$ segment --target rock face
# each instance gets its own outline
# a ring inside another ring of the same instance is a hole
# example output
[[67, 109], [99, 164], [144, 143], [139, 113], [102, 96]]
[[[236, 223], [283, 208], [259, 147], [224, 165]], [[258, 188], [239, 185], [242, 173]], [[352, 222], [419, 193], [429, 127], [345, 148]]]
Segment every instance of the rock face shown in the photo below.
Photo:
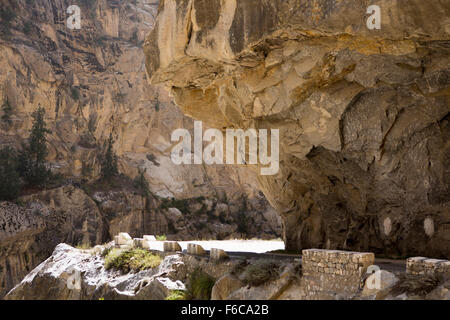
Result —
[[[71, 187], [64, 187], [37, 195], [20, 198], [23, 202], [27, 201], [27, 206], [19, 206], [12, 203], [0, 202], [0, 298], [5, 294], [38, 264], [50, 256], [56, 246], [63, 241], [76, 244], [88, 243], [95, 244], [101, 243], [108, 238], [103, 218], [94, 201], [87, 196], [82, 190]], [[47, 202], [41, 198], [47, 198]], [[42, 199], [37, 200], [38, 196]]]
[[[281, 223], [274, 211], [258, 190], [256, 178], [253, 174], [235, 167], [176, 166], [170, 161], [171, 132], [178, 128], [193, 129], [193, 120], [183, 115], [163, 88], [149, 85], [146, 80], [145, 57], [142, 48], [143, 41], [154, 25], [158, 1], [84, 1], [80, 3], [82, 22], [82, 30], [71, 30], [66, 27], [67, 9], [73, 2], [66, 0], [4, 0], [0, 9], [13, 11], [16, 16], [7, 26], [1, 21], [0, 40], [0, 148], [6, 145], [19, 149], [32, 125], [31, 114], [39, 104], [46, 110], [46, 121], [52, 132], [49, 136], [49, 162], [53, 171], [77, 183], [68, 183], [71, 187], [37, 193], [23, 199], [24, 207], [1, 203], [0, 219], [6, 223], [0, 225], [0, 297], [34, 267], [48, 257], [58, 243], [66, 242], [72, 245], [102, 243], [120, 232], [127, 232], [134, 236], [146, 234], [177, 236], [182, 240], [191, 239], [198, 236], [208, 238], [224, 238], [239, 234], [237, 219], [242, 208], [241, 195], [248, 194], [249, 217], [246, 230], [251, 237], [261, 235], [276, 237], [280, 234]], [[99, 157], [105, 140], [111, 132], [114, 138], [114, 150], [118, 155], [120, 172], [132, 178], [144, 170], [153, 198], [149, 201], [129, 190], [97, 190], [85, 192], [79, 188], [96, 180], [100, 172]], [[187, 209], [179, 220], [171, 221], [170, 206], [159, 207], [163, 198], [187, 199]], [[9, 121], [3, 121], [4, 111], [1, 107], [7, 99], [12, 108]], [[45, 214], [35, 215], [29, 203], [38, 203]], [[201, 219], [191, 219], [197, 212]], [[204, 197], [204, 201], [189, 200]], [[213, 212], [217, 215], [210, 224]], [[68, 195], [69, 190], [74, 190], [72, 195]]]
[[90, 0], [80, 7], [82, 14], [82, 29], [73, 31], [65, 27], [67, 17], [66, 11], [71, 2], [64, 0], [8, 1], [3, 6], [21, 18], [12, 20], [8, 36], [2, 28], [0, 35], [0, 107], [7, 99], [12, 108], [8, 122], [0, 120], [0, 144], [19, 148], [24, 139], [28, 137], [32, 122], [31, 114], [39, 104], [46, 110], [46, 121], [52, 133], [49, 137], [49, 161], [54, 171], [74, 178], [90, 180], [97, 178], [100, 168], [97, 155], [111, 132], [115, 141], [114, 150], [119, 157], [120, 171], [133, 178], [137, 175], [139, 169], [144, 170], [151, 190], [156, 195], [167, 198], [220, 197], [225, 193], [230, 201], [238, 199], [245, 193], [252, 197], [260, 191], [255, 188], [257, 182], [254, 176], [236, 167], [227, 169], [222, 166], [206, 167], [200, 165], [178, 166], [170, 161], [171, 137], [172, 131], [179, 128], [193, 129], [193, 121], [182, 114], [163, 88], [149, 85], [146, 80], [145, 57], [142, 48], [144, 37], [153, 28], [158, 1], [114, 2], [99, 0], [92, 4]]
[[[321, 248], [367, 251], [395, 256], [424, 255], [449, 258], [450, 254], [450, 126], [449, 122], [450, 32], [448, 3], [414, 0], [406, 2], [320, 0], [316, 1], [250, 0], [215, 1], [196, 0], [161, 0], [156, 26], [145, 41], [146, 67], [152, 83], [163, 83], [168, 87], [182, 111], [214, 128], [265, 128], [280, 129], [280, 172], [274, 176], [259, 176], [260, 187], [283, 219], [285, 241], [288, 249]], [[371, 14], [366, 14], [368, 5], [379, 5], [381, 9], [381, 29], [370, 30], [365, 23]]]
[[173, 281], [168, 277], [176, 271], [172, 267], [183, 262], [179, 256], [168, 257], [170, 264], [162, 263], [160, 267], [135, 273], [123, 274], [119, 272], [104, 270], [104, 261], [99, 254], [94, 255], [90, 252], [76, 249], [64, 244], [60, 244], [56, 248], [51, 257], [36, 268], [15, 288], [6, 296], [7, 300], [87, 300], [109, 299], [124, 300], [164, 300], [172, 290], [185, 290], [184, 284], [179, 281]]

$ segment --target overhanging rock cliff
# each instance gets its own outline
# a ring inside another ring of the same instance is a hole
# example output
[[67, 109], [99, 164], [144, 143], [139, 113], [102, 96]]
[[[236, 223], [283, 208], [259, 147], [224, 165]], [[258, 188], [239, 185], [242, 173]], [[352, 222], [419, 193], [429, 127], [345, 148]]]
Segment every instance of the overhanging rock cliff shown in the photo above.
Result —
[[[161, 2], [156, 26], [145, 42], [147, 71], [153, 83], [166, 83], [183, 112], [215, 128], [280, 128], [280, 173], [275, 176], [260, 177], [260, 184], [269, 200], [283, 218], [285, 241], [288, 249], [320, 247], [358, 250], [402, 256], [407, 255], [450, 256], [450, 129], [449, 125], [450, 43], [450, 6], [444, 1], [359, 1], [318, 0], [314, 1], [286, 0], [167, 0]], [[381, 7], [381, 29], [369, 30], [367, 9], [371, 4]]]

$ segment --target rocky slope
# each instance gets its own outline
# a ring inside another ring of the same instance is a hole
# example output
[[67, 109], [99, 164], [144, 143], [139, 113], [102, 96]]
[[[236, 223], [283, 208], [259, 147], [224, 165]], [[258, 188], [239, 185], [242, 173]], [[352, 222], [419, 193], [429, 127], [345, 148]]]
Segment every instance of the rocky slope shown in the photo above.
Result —
[[[450, 5], [444, 1], [353, 1], [319, 0], [315, 1], [253, 0], [167, 0], [161, 1], [156, 26], [145, 41], [147, 71], [153, 84], [165, 83], [183, 112], [215, 128], [267, 128], [280, 129], [280, 171], [278, 175], [259, 177], [259, 183], [266, 196], [282, 217], [284, 224], [284, 238], [288, 249], [314, 248], [335, 248], [369, 251], [393, 256], [424, 255], [450, 258], [450, 98]], [[366, 25], [368, 5], [379, 5], [381, 9], [381, 29], [370, 30]]]
[[[13, 107], [8, 121], [0, 120], [0, 148], [8, 144], [18, 149], [28, 136], [31, 125], [31, 114], [39, 104], [46, 109], [46, 121], [52, 133], [49, 137], [49, 162], [54, 172], [62, 174], [68, 180], [55, 190], [29, 190], [16, 204], [0, 203], [0, 297], [38, 264], [50, 255], [56, 245], [63, 242], [74, 245], [103, 243], [119, 232], [127, 232], [135, 236], [143, 234], [162, 234], [181, 239], [242, 237], [277, 237], [280, 233], [281, 223], [274, 211], [258, 190], [255, 176], [237, 167], [174, 166], [170, 160], [171, 132], [178, 128], [193, 129], [193, 120], [183, 115], [163, 88], [149, 85], [146, 78], [144, 54], [142, 48], [143, 40], [153, 27], [159, 1], [80, 1], [82, 20], [82, 30], [71, 30], [66, 27], [67, 9], [73, 2], [66, 0], [1, 0], [0, 58], [0, 107], [7, 101]], [[95, 183], [100, 170], [98, 155], [111, 132], [115, 141], [114, 150], [119, 157], [119, 171], [132, 179], [143, 169], [153, 197], [147, 199], [138, 194], [129, 181], [125, 181], [122, 188], [103, 188]], [[11, 21], [6, 23], [6, 12], [13, 13]], [[243, 220], [240, 214], [244, 212], [248, 214]], [[0, 110], [1, 117], [6, 113]]]
[[[112, 300], [165, 300], [174, 290], [185, 291], [192, 283], [192, 279], [189, 275], [199, 268], [213, 279], [211, 299], [216, 300], [312, 300], [322, 299], [333, 300], [415, 300], [419, 299], [438, 300], [450, 300], [450, 279], [446, 277], [437, 278], [426, 276], [405, 276], [404, 272], [390, 272], [384, 269], [380, 271], [380, 284], [375, 288], [369, 284], [374, 275], [364, 279], [357, 290], [348, 290], [349, 287], [335, 278], [330, 282], [325, 283], [317, 278], [313, 288], [324, 290], [319, 296], [308, 285], [308, 277], [303, 273], [299, 262], [292, 259], [270, 260], [259, 258], [238, 259], [234, 258], [220, 262], [211, 260], [207, 257], [193, 256], [183, 253], [172, 253], [152, 252], [161, 256], [161, 262], [158, 267], [141, 271], [125, 273], [115, 269], [105, 269], [105, 259], [102, 251], [114, 245], [111, 243], [88, 250], [79, 250], [65, 244], [58, 245], [50, 258], [43, 262], [25, 277], [26, 278], [6, 295], [6, 300], [97, 300], [101, 299]], [[333, 287], [333, 291], [329, 292], [323, 287]], [[273, 275], [268, 277], [268, 271]]]

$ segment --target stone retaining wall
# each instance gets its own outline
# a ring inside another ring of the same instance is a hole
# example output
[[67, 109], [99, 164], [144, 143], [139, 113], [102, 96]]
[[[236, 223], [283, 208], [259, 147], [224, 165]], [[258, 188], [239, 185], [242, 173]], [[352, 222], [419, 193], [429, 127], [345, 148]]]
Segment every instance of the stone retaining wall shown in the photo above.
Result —
[[327, 250], [312, 249], [303, 251], [302, 263], [303, 283], [310, 299], [334, 299], [334, 292], [345, 292], [348, 294], [356, 294], [361, 287], [363, 278], [365, 277], [368, 267], [374, 264], [374, 253], [368, 253], [352, 252], [333, 250]]
[[406, 271], [408, 274], [421, 275], [444, 274], [450, 275], [450, 261], [446, 260], [431, 259], [424, 257], [414, 257], [407, 259], [406, 265]]

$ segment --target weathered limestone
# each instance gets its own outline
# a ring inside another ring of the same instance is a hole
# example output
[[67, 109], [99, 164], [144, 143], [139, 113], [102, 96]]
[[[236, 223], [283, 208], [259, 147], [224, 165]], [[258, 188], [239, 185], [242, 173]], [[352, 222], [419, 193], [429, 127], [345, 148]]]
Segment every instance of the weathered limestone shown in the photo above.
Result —
[[318, 297], [319, 298], [327, 298], [328, 294], [330, 299], [334, 292], [346, 292], [349, 294], [355, 294], [361, 287], [361, 281], [366, 273], [368, 267], [374, 264], [374, 253], [369, 253], [351, 252], [347, 251], [310, 249], [302, 251], [302, 263], [303, 281], [310, 298]]
[[242, 281], [238, 278], [230, 274], [226, 274], [221, 278], [217, 280], [212, 289], [211, 296], [211, 300], [227, 300], [228, 296], [232, 293], [240, 288], [244, 285]]
[[145, 45], [147, 71], [153, 83], [164, 83], [183, 112], [211, 128], [280, 129], [280, 172], [277, 176], [260, 177], [259, 182], [262, 190], [283, 220], [285, 242], [288, 250], [311, 248], [335, 248], [358, 251], [371, 250], [391, 256], [409, 256], [418, 254], [450, 257], [450, 210], [448, 160], [450, 63], [448, 5], [441, 1], [376, 1], [382, 6], [381, 30], [369, 30], [366, 26], [368, 1], [295, 0], [183, 1], [166, 0], [160, 7], [156, 26], [147, 38]]
[[95, 247], [94, 245], [93, 252], [93, 253], [97, 254], [101, 253], [104, 249], [104, 246], [100, 245], [96, 245]]
[[182, 251], [182, 249], [178, 242], [174, 241], [167, 241], [163, 243], [164, 252], [177, 252]]
[[206, 255], [206, 253], [202, 246], [197, 244], [189, 243], [187, 246], [187, 252], [188, 254], [197, 255]]
[[407, 259], [406, 270], [408, 274], [420, 275], [424, 275], [443, 274], [450, 275], [450, 261], [446, 260], [432, 259], [424, 257], [414, 257]]
[[378, 270], [372, 274], [366, 279], [362, 294], [364, 296], [376, 296], [380, 292], [389, 288], [396, 284], [400, 279], [392, 273], [385, 270]]
[[145, 239], [141, 238], [135, 238], [133, 239], [134, 247], [139, 248], [144, 248], [146, 246], [146, 242], [147, 242]]
[[211, 260], [217, 261], [224, 260], [229, 258], [228, 254], [224, 250], [215, 248], [211, 248], [210, 252], [210, 256]]
[[157, 241], [155, 236], [153, 235], [144, 235], [143, 238], [144, 240], [149, 241]]
[[134, 242], [130, 235], [127, 233], [119, 233], [118, 235], [114, 237], [114, 239], [116, 246], [134, 246]]

